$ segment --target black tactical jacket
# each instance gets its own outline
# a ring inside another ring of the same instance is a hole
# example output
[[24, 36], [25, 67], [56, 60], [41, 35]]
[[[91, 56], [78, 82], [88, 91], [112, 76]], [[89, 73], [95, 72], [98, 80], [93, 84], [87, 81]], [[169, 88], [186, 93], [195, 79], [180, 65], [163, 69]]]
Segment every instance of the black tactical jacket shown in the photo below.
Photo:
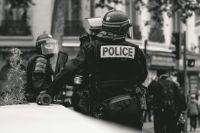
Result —
[[[108, 83], [105, 81], [114, 81], [113, 84], [119, 86], [116, 81], [132, 81], [130, 82], [123, 82], [127, 84], [127, 87], [141, 85], [139, 84], [143, 83], [147, 76], [147, 72], [146, 61], [145, 57], [141, 49], [137, 45], [127, 42], [123, 36], [118, 35], [110, 33], [102, 32], [95, 37], [94, 41], [90, 41], [88, 40], [80, 46], [80, 50], [76, 58], [66, 63], [65, 69], [58, 74], [55, 78], [49, 89], [50, 94], [54, 95], [59, 92], [57, 89], [70, 80], [75, 72], [80, 69], [84, 69], [86, 71], [94, 77], [93, 79], [100, 81], [99, 83]], [[101, 54], [107, 54], [109, 56], [110, 53], [111, 58], [107, 57], [106, 58], [100, 58], [101, 53], [99, 53], [100, 46], [105, 46], [104, 52], [106, 52]], [[113, 52], [115, 52], [116, 56], [130, 56], [127, 58], [112, 58]], [[113, 94], [113, 89], [109, 92]], [[107, 94], [107, 90], [105, 93], [100, 95]], [[114, 93], [115, 91], [118, 89], [114, 89]], [[98, 92], [102, 90], [97, 90]], [[129, 55], [126, 54], [131, 54]]]

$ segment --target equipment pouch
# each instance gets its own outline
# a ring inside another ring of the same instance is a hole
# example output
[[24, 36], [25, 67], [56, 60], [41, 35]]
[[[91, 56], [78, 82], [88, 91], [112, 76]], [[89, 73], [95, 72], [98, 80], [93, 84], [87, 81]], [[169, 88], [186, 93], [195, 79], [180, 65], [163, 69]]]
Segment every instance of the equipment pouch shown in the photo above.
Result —
[[[100, 103], [95, 105], [93, 110], [94, 116], [100, 118], [110, 120], [120, 121], [124, 121], [132, 119], [137, 119], [138, 115], [139, 108], [138, 108], [137, 104], [137, 100], [135, 98], [128, 94], [124, 95], [122, 95], [105, 100], [104, 101]], [[130, 117], [131, 115], [131, 118]]]

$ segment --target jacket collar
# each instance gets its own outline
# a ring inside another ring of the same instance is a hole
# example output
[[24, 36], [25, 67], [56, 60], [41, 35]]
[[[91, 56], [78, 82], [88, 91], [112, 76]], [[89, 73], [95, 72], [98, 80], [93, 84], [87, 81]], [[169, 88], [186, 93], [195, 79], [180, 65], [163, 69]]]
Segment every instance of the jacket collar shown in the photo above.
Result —
[[101, 31], [98, 35], [97, 33], [97, 38], [102, 39], [106, 41], [124, 41], [125, 40], [125, 36], [123, 35], [121, 35], [109, 32], [103, 31]]

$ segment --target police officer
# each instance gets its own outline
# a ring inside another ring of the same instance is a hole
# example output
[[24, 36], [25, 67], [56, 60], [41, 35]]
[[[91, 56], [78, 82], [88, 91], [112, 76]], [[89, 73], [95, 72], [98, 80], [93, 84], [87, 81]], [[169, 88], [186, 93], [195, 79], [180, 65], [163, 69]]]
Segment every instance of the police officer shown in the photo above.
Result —
[[166, 71], [159, 70], [157, 74], [157, 79], [151, 82], [149, 86], [149, 95], [153, 97], [152, 101], [154, 116], [154, 129], [155, 133], [177, 133], [177, 126], [178, 120], [181, 115], [181, 113], [183, 113], [186, 107], [186, 104], [184, 99], [184, 95], [182, 94], [181, 93], [179, 89], [178, 84], [173, 81], [172, 80], [169, 76]]
[[52, 58], [54, 54], [58, 52], [58, 48], [57, 41], [49, 34], [42, 34], [38, 36], [36, 40], [36, 45], [37, 55], [33, 56], [28, 62], [27, 69], [27, 83], [26, 92], [26, 97], [29, 102], [35, 102], [36, 98], [36, 97], [40, 92], [41, 91], [46, 89], [52, 81], [53, 71], [50, 63], [50, 59]]
[[[107, 12], [103, 18], [102, 31], [98, 33], [93, 41], [89, 41], [84, 43], [80, 48], [80, 50], [76, 58], [66, 63], [65, 69], [57, 75], [49, 88], [48, 93], [53, 96], [59, 92], [58, 88], [70, 80], [75, 72], [80, 69], [83, 69], [89, 73], [90, 81], [90, 96], [92, 115], [98, 117], [99, 114], [102, 119], [113, 121], [116, 122], [137, 128], [141, 130], [142, 128], [142, 114], [139, 103], [140, 103], [140, 96], [143, 94], [141, 89], [136, 86], [140, 86], [146, 78], [147, 74], [146, 61], [145, 57], [141, 49], [137, 45], [127, 42], [125, 38], [129, 29], [130, 25], [128, 17], [121, 11], [112, 10], [112, 11]], [[103, 112], [102, 110], [101, 105], [103, 105]], [[111, 101], [107, 99], [112, 99]]]
[[[88, 18], [87, 21], [89, 25], [89, 28], [87, 28], [85, 33], [81, 35], [79, 39], [80, 41], [80, 47], [85, 47], [84, 45], [96, 40], [96, 36], [102, 29], [102, 18], [100, 17], [95, 17], [93, 18]], [[88, 90], [85, 90], [83, 93], [83, 90], [75, 89], [74, 88], [72, 99], [71, 99], [74, 110], [84, 114], [89, 114], [88, 109], [87, 110], [88, 106], [86, 104], [88, 103], [88, 99], [83, 97], [88, 97]], [[87, 75], [87, 70], [86, 72], [84, 68], [78, 71], [77, 74], [78, 75]], [[84, 81], [84, 86], [82, 83], [82, 88], [88, 88], [87, 82], [85, 83]]]

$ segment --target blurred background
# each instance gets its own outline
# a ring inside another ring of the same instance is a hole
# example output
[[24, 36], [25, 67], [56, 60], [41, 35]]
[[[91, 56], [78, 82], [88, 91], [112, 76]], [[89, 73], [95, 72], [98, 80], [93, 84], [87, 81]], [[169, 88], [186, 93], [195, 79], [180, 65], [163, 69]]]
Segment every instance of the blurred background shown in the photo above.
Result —
[[175, 75], [177, 80], [182, 87], [184, 85], [183, 62], [183, 44], [186, 43], [187, 73], [187, 88], [190, 93], [197, 93], [200, 88], [200, 17], [198, 11], [194, 12], [192, 11], [199, 7], [196, 0], [179, 0], [175, 1], [171, 0], [144, 0], [0, 0], [0, 80], [0, 90], [6, 83], [7, 78], [6, 74], [9, 68], [9, 52], [12, 47], [18, 48], [23, 52], [22, 57], [24, 60], [24, 66], [26, 66], [26, 62], [30, 57], [36, 53], [35, 48], [35, 40], [37, 36], [43, 33], [49, 33], [59, 40], [60, 50], [67, 52], [69, 54], [69, 58], [73, 58], [76, 54], [79, 48], [79, 36], [86, 31], [88, 25], [87, 24], [86, 18], [95, 17], [102, 17], [108, 10], [113, 9], [124, 11], [129, 17], [132, 23], [131, 34], [127, 40], [140, 46], [146, 55], [147, 59], [149, 74], [147, 79], [144, 85], [148, 85], [155, 77], [158, 70], [165, 70], [170, 74]]

